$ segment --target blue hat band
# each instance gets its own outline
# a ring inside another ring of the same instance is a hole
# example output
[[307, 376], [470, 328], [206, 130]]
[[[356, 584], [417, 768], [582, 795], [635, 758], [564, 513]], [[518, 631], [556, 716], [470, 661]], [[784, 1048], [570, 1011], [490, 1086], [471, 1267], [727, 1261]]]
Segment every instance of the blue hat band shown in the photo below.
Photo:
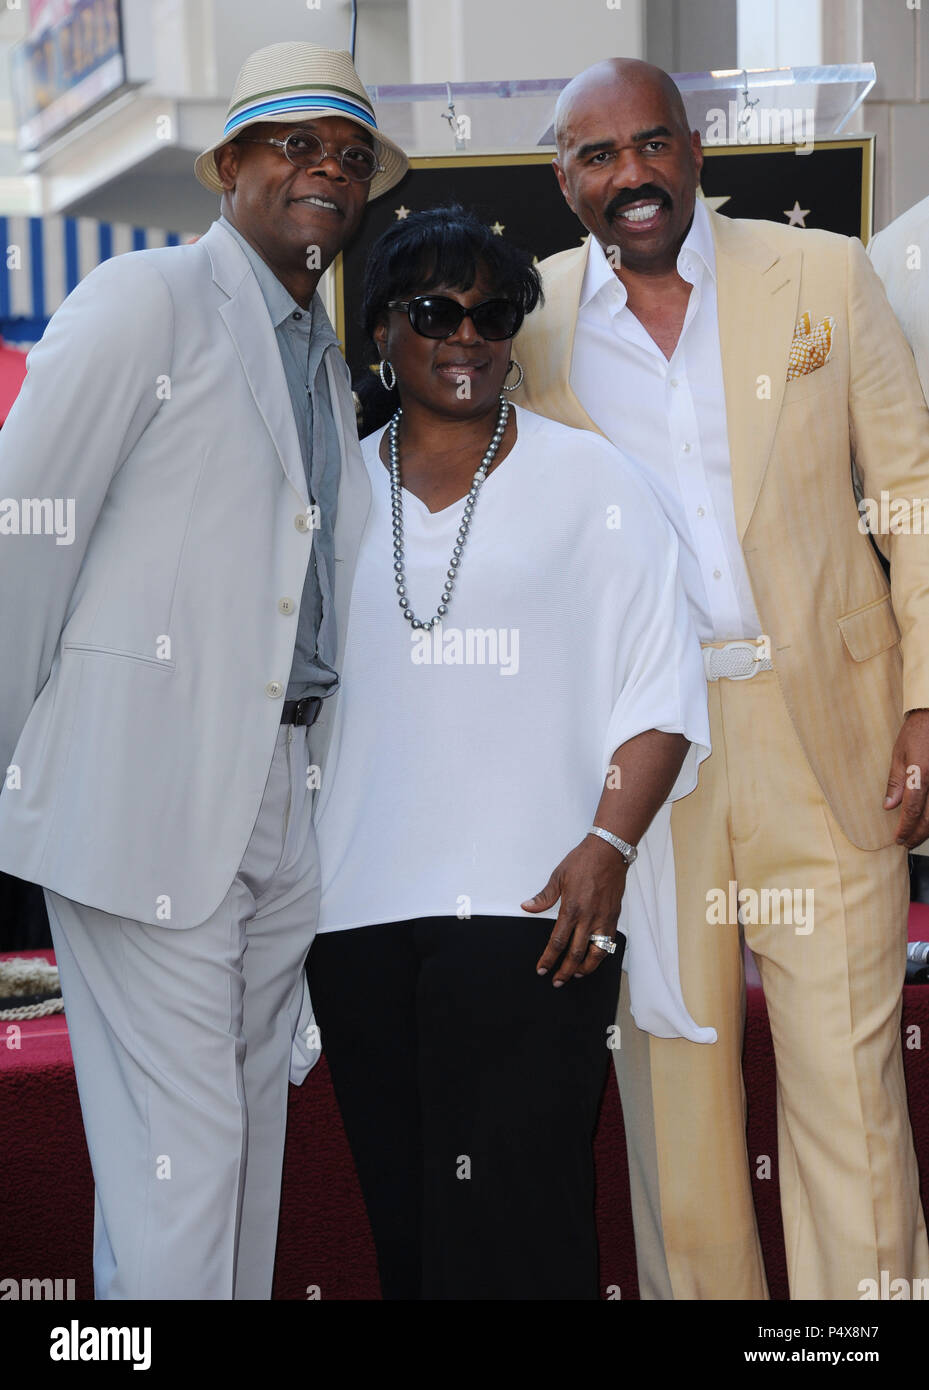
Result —
[[346, 116], [367, 126], [376, 131], [377, 127], [372, 114], [362, 105], [328, 94], [307, 94], [297, 97], [271, 99], [250, 104], [228, 119], [224, 131], [224, 136], [228, 136], [235, 130], [248, 123], [298, 111], [310, 112], [321, 109], [338, 110], [344, 112]]

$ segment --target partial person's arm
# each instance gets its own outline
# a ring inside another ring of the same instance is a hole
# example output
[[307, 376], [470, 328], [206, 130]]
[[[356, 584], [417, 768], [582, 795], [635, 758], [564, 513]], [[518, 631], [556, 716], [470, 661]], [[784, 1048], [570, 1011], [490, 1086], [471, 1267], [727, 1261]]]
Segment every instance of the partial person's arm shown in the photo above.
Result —
[[[592, 934], [614, 937], [626, 883], [627, 865], [621, 852], [600, 837], [590, 834], [557, 865], [544, 889], [522, 905], [529, 912], [544, 911], [562, 899], [549, 943], [536, 968], [539, 974], [547, 974], [564, 955], [552, 982], [558, 987], [571, 977], [587, 975], [597, 968], [607, 953], [588, 942]], [[668, 799], [690, 745], [684, 736], [651, 729], [636, 736], [615, 750], [593, 823], [635, 846], [645, 833], [659, 807]]]
[[[631, 525], [617, 531], [593, 526], [583, 539], [597, 597], [589, 609], [598, 646], [606, 643], [614, 653], [611, 715], [601, 733], [598, 752], [605, 776], [598, 804], [589, 821], [637, 848], [658, 810], [674, 796], [686, 794], [695, 785], [697, 762], [709, 749], [706, 685], [700, 648], [678, 571], [678, 540], [652, 491], [621, 455], [616, 453], [617, 478], [613, 488]], [[550, 910], [562, 898], [551, 939], [536, 968], [549, 972], [569, 947], [552, 980], [557, 987], [577, 975], [588, 974], [601, 963], [606, 952], [588, 942], [591, 935], [614, 936], [626, 886], [627, 866], [620, 850], [599, 837], [588, 834], [556, 867], [544, 889], [521, 906], [530, 913]], [[632, 872], [649, 875], [655, 871], [647, 854]]]
[[929, 548], [922, 519], [929, 515], [929, 417], [912, 354], [878, 277], [857, 239], [848, 242], [848, 306], [850, 365], [849, 406], [855, 465], [865, 498], [904, 500], [909, 514], [894, 507], [894, 531], [874, 534], [875, 541], [890, 562], [892, 606], [901, 631], [904, 694], [903, 723], [892, 754], [884, 805], [888, 810], [901, 806], [896, 842], [912, 849], [929, 836]]

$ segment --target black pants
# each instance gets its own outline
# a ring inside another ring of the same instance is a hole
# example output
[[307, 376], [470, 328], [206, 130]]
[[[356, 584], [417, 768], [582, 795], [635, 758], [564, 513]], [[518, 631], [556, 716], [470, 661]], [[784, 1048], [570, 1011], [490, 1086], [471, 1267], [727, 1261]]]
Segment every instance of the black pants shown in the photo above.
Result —
[[598, 1299], [592, 1139], [609, 1056], [607, 1028], [615, 1021], [623, 941], [592, 975], [553, 989], [550, 976], [536, 976], [535, 965], [550, 935], [552, 922], [507, 917], [441, 918], [419, 919], [325, 934], [315, 940], [308, 962], [310, 990], [325, 1052], [371, 1222], [385, 1299]]

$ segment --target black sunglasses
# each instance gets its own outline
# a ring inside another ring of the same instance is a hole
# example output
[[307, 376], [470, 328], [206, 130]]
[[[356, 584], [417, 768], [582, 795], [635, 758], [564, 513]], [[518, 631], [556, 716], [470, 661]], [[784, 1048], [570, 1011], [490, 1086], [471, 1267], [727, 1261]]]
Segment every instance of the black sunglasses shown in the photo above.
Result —
[[457, 331], [465, 317], [470, 317], [476, 331], [486, 341], [498, 341], [513, 337], [521, 325], [524, 315], [522, 308], [516, 302], [503, 298], [488, 299], [468, 310], [454, 299], [439, 295], [426, 295], [404, 301], [398, 300], [388, 302], [387, 309], [407, 312], [411, 326], [417, 334], [432, 339], [446, 339]]

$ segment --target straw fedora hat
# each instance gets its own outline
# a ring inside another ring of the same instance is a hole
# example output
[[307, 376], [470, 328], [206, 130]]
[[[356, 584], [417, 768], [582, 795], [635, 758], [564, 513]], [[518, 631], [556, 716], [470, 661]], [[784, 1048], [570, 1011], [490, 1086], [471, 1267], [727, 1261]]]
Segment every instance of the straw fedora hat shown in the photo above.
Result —
[[283, 42], [260, 49], [247, 59], [237, 77], [222, 136], [198, 157], [193, 168], [199, 181], [217, 195], [224, 191], [215, 164], [215, 152], [247, 127], [260, 122], [297, 123], [310, 117], [342, 116], [372, 133], [381, 168], [370, 182], [369, 199], [376, 198], [397, 184], [409, 168], [405, 153], [377, 128], [373, 107], [348, 52], [327, 49], [307, 42]]

